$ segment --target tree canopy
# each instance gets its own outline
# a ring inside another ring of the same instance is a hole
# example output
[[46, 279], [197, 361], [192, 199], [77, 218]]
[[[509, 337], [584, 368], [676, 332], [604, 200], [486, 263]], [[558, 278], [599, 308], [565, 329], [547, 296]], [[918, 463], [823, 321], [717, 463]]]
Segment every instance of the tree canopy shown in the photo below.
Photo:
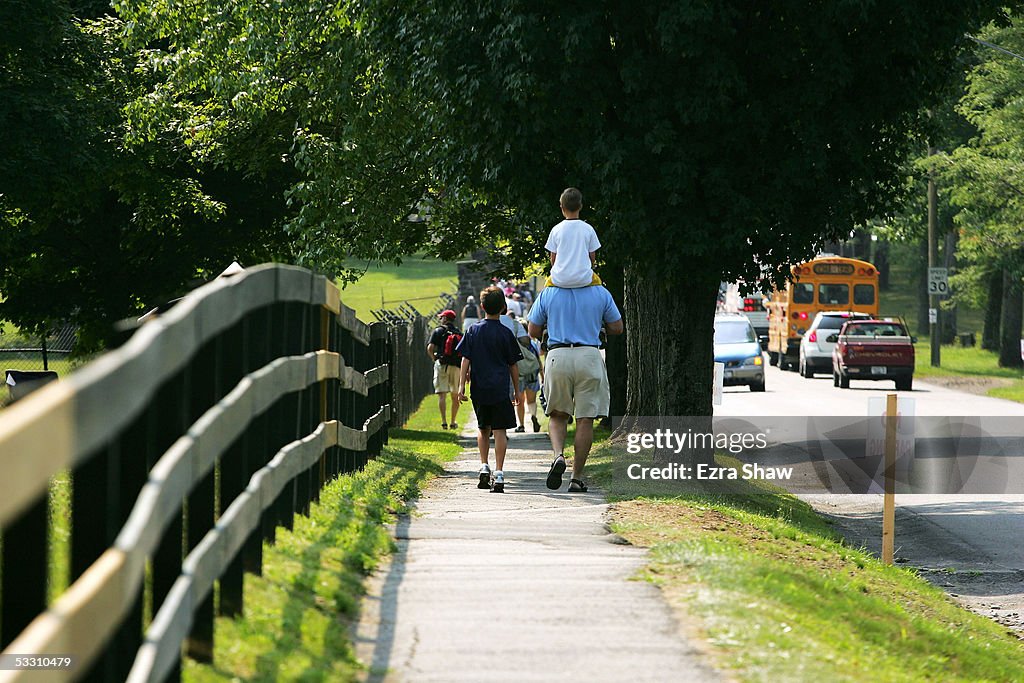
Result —
[[[146, 0], [121, 0], [115, 4], [128, 45], [107, 39], [101, 71], [122, 68], [115, 91], [99, 100], [114, 104], [99, 148], [136, 166], [118, 166], [130, 179], [165, 177], [166, 182], [134, 184], [101, 175], [96, 181], [127, 214], [120, 226], [193, 226], [205, 234], [245, 201], [227, 200], [209, 178], [225, 172], [251, 190], [253, 177], [288, 190], [257, 195], [278, 211], [266, 224], [282, 225], [302, 261], [340, 274], [348, 255], [391, 260], [420, 247], [452, 259], [479, 245], [496, 245], [510, 268], [542, 260], [544, 235], [558, 217], [556, 200], [562, 187], [577, 185], [605, 246], [601, 255], [609, 272], [625, 270], [627, 321], [658, 320], [663, 324], [630, 337], [631, 410], [649, 414], [703, 414], [710, 410], [710, 382], [699, 359], [710, 361], [711, 315], [720, 279], [781, 280], [790, 266], [873, 216], [888, 214], [905, 187], [901, 164], [930, 128], [924, 111], [939, 99], [966, 44], [963, 34], [1005, 16], [1001, 5], [981, 0], [880, 3], [869, 0], [835, 0], [812, 11], [789, 3], [677, 2], [401, 0], [289, 3]], [[7, 223], [38, 219], [12, 203]], [[91, 76], [71, 80], [80, 91], [88, 88]], [[88, 33], [88, 26], [71, 21], [71, 32]], [[281, 244], [268, 235], [252, 244]], [[258, 230], [248, 219], [238, 234]]]
[[[214, 166], [185, 154], [181, 138], [165, 133], [141, 144], [130, 144], [122, 109], [158, 85], [143, 67], [143, 54], [125, 47], [123, 23], [93, 2], [72, 3], [48, 0], [41, 3], [4, 3], [0, 23], [18, 30], [6, 30], [0, 40], [0, 172], [0, 317], [30, 329], [65, 320], [79, 323], [85, 348], [92, 348], [110, 336], [113, 321], [181, 294], [191, 281], [220, 272], [234, 258], [258, 263], [286, 250], [279, 233], [287, 168], [244, 173], [226, 165]], [[273, 201], [275, 181], [279, 200]]]
[[[934, 166], [948, 184], [952, 201], [960, 208], [956, 220], [963, 231], [961, 249], [974, 268], [1009, 268], [1018, 280], [1024, 276], [1024, 234], [1020, 227], [1024, 222], [1024, 117], [1019, 106], [1024, 99], [1024, 62], [991, 48], [979, 48], [982, 62], [971, 70], [966, 91], [958, 110], [976, 126], [978, 133], [968, 142], [955, 148], [937, 160]], [[1018, 20], [1007, 26], [993, 26], [982, 33], [982, 37], [1019, 54], [1024, 51], [1024, 28]]]

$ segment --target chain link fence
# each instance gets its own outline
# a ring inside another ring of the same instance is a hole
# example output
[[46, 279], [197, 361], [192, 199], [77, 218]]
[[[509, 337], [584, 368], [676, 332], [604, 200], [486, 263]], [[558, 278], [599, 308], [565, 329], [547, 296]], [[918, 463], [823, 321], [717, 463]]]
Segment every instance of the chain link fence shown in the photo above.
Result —
[[[72, 361], [71, 356], [76, 340], [77, 326], [66, 324], [53, 330], [48, 334], [42, 336], [25, 334], [19, 331], [3, 330], [0, 334], [0, 370], [9, 388], [13, 380], [6, 371], [38, 373], [43, 371], [54, 372], [60, 377], [69, 373], [82, 361]], [[9, 390], [1, 390], [0, 395], [0, 407], [7, 405], [12, 399]]]
[[433, 362], [425, 350], [436, 323], [437, 315], [443, 310], [455, 307], [456, 294], [447, 293], [439, 296], [428, 316], [424, 316], [407, 301], [392, 309], [380, 309], [372, 311], [377, 320], [388, 323], [391, 342], [391, 373], [393, 390], [392, 407], [393, 424], [403, 425], [415, 411], [423, 399], [433, 391]]
[[55, 371], [59, 374], [70, 369], [69, 357], [74, 347], [77, 328], [69, 324], [55, 329], [45, 336], [35, 336], [6, 331], [0, 334], [0, 369], [8, 369], [28, 371]]

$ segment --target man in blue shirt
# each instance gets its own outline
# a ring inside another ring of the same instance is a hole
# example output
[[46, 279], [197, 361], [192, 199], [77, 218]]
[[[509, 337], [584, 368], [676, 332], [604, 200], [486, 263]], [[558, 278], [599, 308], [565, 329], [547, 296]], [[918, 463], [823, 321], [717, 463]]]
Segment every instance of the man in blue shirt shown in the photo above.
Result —
[[529, 334], [535, 338], [541, 338], [546, 325], [548, 333], [548, 351], [545, 362], [544, 393], [547, 402], [545, 410], [550, 419], [549, 432], [555, 457], [547, 478], [547, 488], [555, 490], [560, 488], [566, 465], [563, 453], [569, 416], [574, 414], [577, 424], [574, 445], [575, 454], [569, 492], [585, 492], [587, 487], [582, 475], [592, 445], [594, 419], [609, 415], [610, 391], [604, 360], [599, 350], [601, 328], [605, 328], [608, 334], [621, 334], [624, 328], [621, 314], [607, 289], [601, 285], [571, 289], [548, 287], [543, 289], [534, 303], [529, 316]]

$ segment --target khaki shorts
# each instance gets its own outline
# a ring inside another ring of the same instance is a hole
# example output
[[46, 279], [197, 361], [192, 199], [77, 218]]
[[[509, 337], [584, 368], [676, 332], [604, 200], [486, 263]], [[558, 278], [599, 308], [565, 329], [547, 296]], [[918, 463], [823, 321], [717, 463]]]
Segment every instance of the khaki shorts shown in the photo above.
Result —
[[605, 363], [599, 349], [591, 347], [564, 348], [550, 350], [546, 355], [543, 391], [546, 401], [545, 415], [550, 416], [553, 411], [573, 415], [577, 418], [600, 418], [609, 414], [610, 390]]
[[460, 367], [451, 365], [443, 365], [436, 360], [434, 366], [433, 382], [435, 393], [441, 394], [442, 393], [457, 392], [460, 379]]

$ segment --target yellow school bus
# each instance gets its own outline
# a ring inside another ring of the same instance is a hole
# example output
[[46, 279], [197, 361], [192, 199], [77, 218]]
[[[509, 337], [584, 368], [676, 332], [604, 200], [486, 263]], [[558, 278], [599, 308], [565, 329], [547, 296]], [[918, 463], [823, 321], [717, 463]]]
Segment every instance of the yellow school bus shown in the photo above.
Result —
[[770, 364], [785, 370], [797, 368], [801, 338], [819, 311], [852, 311], [878, 316], [878, 270], [868, 262], [851, 258], [824, 256], [792, 267], [792, 279], [783, 290], [775, 290], [768, 305], [769, 328], [768, 351]]

